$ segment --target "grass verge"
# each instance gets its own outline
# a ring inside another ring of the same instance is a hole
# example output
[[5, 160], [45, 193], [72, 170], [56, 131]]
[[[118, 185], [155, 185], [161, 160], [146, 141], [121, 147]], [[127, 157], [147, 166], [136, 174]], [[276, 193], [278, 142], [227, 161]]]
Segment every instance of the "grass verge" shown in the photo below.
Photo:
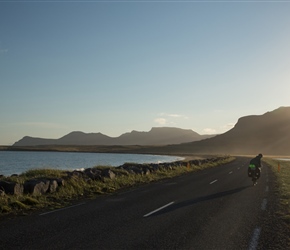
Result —
[[290, 174], [290, 161], [286, 161], [274, 159], [267, 158], [262, 160], [267, 163], [271, 168], [275, 175], [277, 179], [277, 188], [276, 192], [277, 192], [279, 196], [280, 204], [279, 203], [280, 210], [278, 213], [286, 224], [290, 227]]
[[[111, 169], [116, 174], [116, 178], [113, 179], [105, 178], [101, 181], [96, 181], [79, 177], [70, 178], [65, 181], [65, 185], [58, 188], [57, 192], [43, 195], [34, 196], [29, 194], [25, 194], [17, 196], [4, 194], [3, 191], [0, 197], [0, 215], [23, 215], [41, 209], [55, 209], [63, 207], [73, 203], [75, 201], [82, 199], [92, 199], [99, 195], [108, 194], [115, 192], [119, 190], [135, 186], [181, 175], [191, 172], [199, 171], [205, 169], [225, 164], [234, 160], [236, 158], [228, 156], [230, 157], [224, 157], [217, 161], [213, 162], [209, 162], [198, 166], [196, 165], [187, 164], [187, 166], [177, 166], [173, 165], [170, 169], [160, 169], [149, 174], [129, 174], [126, 170], [118, 169], [113, 167], [101, 166], [95, 168], [103, 168]], [[66, 171], [50, 169], [37, 169], [33, 170], [30, 170], [18, 176], [8, 177], [2, 177], [1, 180], [18, 182], [23, 184], [27, 180], [34, 178], [61, 178], [67, 176]]]

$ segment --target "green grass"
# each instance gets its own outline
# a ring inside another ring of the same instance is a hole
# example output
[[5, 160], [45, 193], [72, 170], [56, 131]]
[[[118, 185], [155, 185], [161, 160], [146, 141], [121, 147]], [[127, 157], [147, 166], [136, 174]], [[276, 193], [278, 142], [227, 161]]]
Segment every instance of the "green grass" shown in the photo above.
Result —
[[[266, 158], [266, 159], [262, 160], [264, 161], [271, 166], [272, 170], [277, 178], [277, 187], [278, 185], [277, 191], [280, 201], [280, 211], [278, 212], [282, 217], [285, 222], [290, 226], [290, 161], [284, 161], [273, 159]], [[278, 167], [280, 166], [280, 172], [278, 168]]]
[[[146, 175], [136, 174], [130, 174], [124, 170], [106, 166], [96, 168], [105, 168], [110, 169], [116, 174], [116, 178], [112, 179], [106, 178], [102, 181], [95, 181], [90, 179], [86, 179], [82, 177], [77, 177], [66, 179], [64, 186], [58, 188], [57, 192], [44, 195], [35, 196], [28, 194], [24, 194], [19, 196], [11, 195], [4, 195], [0, 196], [0, 215], [15, 214], [27, 214], [28, 212], [44, 208], [53, 209], [60, 208], [70, 204], [74, 201], [82, 199], [92, 199], [99, 195], [108, 194], [124, 189], [139, 185], [177, 176], [200, 170], [225, 164], [235, 159], [234, 157], [226, 157], [225, 159], [212, 163], [207, 163], [200, 166], [193, 165], [183, 166], [172, 166], [171, 170], [161, 169]], [[67, 176], [66, 171], [50, 169], [33, 169], [15, 177], [3, 177], [2, 180], [10, 181], [14, 181], [19, 183], [23, 183], [27, 180], [37, 178], [59, 178]]]

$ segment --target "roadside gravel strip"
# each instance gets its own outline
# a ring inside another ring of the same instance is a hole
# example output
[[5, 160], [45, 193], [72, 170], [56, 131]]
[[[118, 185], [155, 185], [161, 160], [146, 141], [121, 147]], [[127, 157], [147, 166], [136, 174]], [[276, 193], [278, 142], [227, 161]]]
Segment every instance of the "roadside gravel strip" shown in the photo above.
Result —
[[[290, 231], [289, 226], [286, 226], [284, 222], [278, 213], [279, 209], [279, 203], [280, 203], [276, 188], [277, 188], [276, 178], [274, 174], [269, 166], [265, 165], [263, 168], [262, 175], [265, 175], [266, 182], [266, 186], [264, 190], [264, 195], [261, 201], [261, 213], [263, 218], [258, 228], [262, 228], [259, 237], [259, 244], [256, 249], [263, 250], [267, 249], [267, 250], [271, 249], [276, 250], [280, 249], [283, 250], [290, 249], [290, 244], [289, 239]], [[253, 239], [254, 235], [258, 232], [253, 232]]]

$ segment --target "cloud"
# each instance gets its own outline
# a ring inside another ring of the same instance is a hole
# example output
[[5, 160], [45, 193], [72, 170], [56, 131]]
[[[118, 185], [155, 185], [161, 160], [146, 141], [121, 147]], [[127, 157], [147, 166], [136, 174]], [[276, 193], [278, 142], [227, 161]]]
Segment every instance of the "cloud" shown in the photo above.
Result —
[[167, 120], [164, 118], [157, 118], [153, 121], [156, 123], [160, 125], [164, 125], [167, 124]]
[[168, 114], [169, 117], [175, 118], [179, 118], [188, 119], [188, 117], [184, 115], [178, 114]]
[[235, 125], [235, 123], [229, 123], [223, 126], [222, 127], [223, 130], [228, 130], [234, 127]]
[[234, 124], [236, 123], [232, 122], [227, 124], [223, 127], [226, 129], [230, 129], [234, 127], [236, 125]]
[[224, 133], [231, 129], [235, 126], [235, 123], [229, 123], [223, 126], [219, 127], [219, 129], [217, 130], [213, 128], [207, 128], [203, 129], [203, 133], [208, 134], [217, 134]]
[[218, 132], [214, 129], [210, 128], [207, 128], [203, 129], [203, 132], [206, 134], [215, 134]]
[[176, 126], [178, 123], [178, 121], [188, 119], [188, 117], [182, 114], [166, 113], [163, 112], [158, 114], [158, 118], [154, 119], [154, 122], [160, 125], [165, 125]]
[[188, 119], [188, 117], [184, 115], [180, 114], [172, 114], [164, 113], [160, 113], [159, 116], [169, 117], [174, 118], [179, 118]]

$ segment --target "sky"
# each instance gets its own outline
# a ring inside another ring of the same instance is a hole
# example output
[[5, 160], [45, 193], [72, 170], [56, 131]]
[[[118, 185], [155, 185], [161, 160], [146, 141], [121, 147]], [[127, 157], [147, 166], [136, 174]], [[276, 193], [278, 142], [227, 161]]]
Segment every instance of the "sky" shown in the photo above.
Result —
[[0, 0], [0, 145], [10, 145], [26, 136], [57, 139], [73, 131], [81, 131], [87, 133], [101, 133], [113, 137], [132, 131], [150, 131], [152, 127], [175, 127], [192, 130], [200, 134], [220, 134], [232, 129], [240, 117], [251, 115], [260, 115], [283, 106], [290, 106], [290, 1], [177, 1], [151, 1], [147, 0], [115, 1], [28, 1]]

